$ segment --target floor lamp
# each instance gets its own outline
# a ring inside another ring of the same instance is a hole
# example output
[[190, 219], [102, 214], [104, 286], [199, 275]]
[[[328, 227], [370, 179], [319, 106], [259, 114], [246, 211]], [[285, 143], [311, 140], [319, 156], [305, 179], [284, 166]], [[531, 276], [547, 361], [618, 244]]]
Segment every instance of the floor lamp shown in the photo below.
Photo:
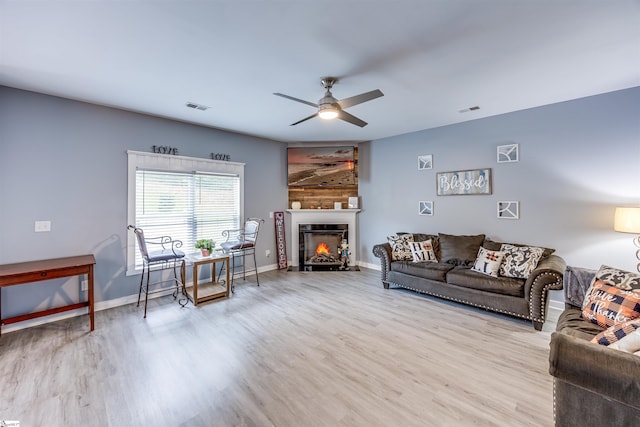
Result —
[[638, 261], [637, 269], [640, 273], [640, 211], [640, 207], [616, 207], [614, 223], [614, 231], [637, 234], [639, 235], [633, 241], [634, 245], [638, 248], [636, 251], [636, 257]]

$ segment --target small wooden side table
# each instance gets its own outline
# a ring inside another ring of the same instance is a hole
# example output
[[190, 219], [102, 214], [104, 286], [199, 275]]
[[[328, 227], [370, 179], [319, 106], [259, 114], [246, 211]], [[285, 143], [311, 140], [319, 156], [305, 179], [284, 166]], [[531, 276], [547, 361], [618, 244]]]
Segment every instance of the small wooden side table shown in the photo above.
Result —
[[[189, 257], [193, 263], [193, 269], [192, 286], [187, 288], [187, 294], [195, 306], [203, 302], [209, 301], [230, 296], [229, 256], [215, 252], [208, 257], [194, 256]], [[199, 275], [199, 267], [207, 264], [211, 265], [211, 281], [204, 283], [198, 283]], [[222, 280], [216, 280], [216, 263], [225, 263], [223, 267], [226, 273], [226, 278]]]

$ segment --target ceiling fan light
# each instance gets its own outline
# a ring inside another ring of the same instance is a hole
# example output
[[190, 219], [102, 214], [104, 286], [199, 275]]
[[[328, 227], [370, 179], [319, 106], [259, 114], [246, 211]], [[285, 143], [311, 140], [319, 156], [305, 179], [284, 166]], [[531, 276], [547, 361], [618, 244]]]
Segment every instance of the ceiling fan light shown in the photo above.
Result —
[[338, 109], [333, 106], [329, 105], [330, 106], [322, 106], [321, 104], [318, 114], [319, 117], [326, 120], [335, 119], [338, 115]]

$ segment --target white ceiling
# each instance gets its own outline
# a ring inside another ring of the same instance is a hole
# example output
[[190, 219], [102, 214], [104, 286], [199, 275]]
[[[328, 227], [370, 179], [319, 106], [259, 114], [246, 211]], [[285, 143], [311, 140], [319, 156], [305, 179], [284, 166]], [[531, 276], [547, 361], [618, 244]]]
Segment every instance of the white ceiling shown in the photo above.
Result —
[[[0, 85], [17, 88], [129, 110], [282, 141], [360, 141], [376, 139], [617, 90], [640, 85], [640, 0], [222, 0], [200, 1], [178, 0], [93, 0], [0, 0]], [[340, 77], [332, 92], [338, 100], [379, 88], [385, 96], [347, 110], [370, 124], [362, 129], [342, 121], [326, 121], [316, 118], [292, 127], [288, 125], [314, 113], [313, 107], [272, 95], [276, 91], [316, 103], [324, 94], [319, 80], [326, 75]], [[187, 101], [210, 106], [208, 111], [188, 109]], [[476, 105], [481, 109], [463, 113], [458, 111]]]

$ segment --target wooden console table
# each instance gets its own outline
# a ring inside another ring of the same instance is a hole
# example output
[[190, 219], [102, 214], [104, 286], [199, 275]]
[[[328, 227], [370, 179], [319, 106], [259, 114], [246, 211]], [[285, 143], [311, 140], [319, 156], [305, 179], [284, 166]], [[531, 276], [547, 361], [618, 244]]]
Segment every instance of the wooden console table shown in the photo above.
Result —
[[[0, 335], [1, 333], [1, 326], [40, 317], [80, 308], [88, 307], [90, 322], [90, 330], [94, 331], [94, 277], [93, 270], [96, 262], [93, 254], [12, 264], [0, 265]], [[86, 301], [59, 307], [2, 319], [1, 312], [1, 291], [3, 287], [26, 284], [41, 281], [67, 277], [78, 276], [87, 274], [88, 284], [88, 300]]]

